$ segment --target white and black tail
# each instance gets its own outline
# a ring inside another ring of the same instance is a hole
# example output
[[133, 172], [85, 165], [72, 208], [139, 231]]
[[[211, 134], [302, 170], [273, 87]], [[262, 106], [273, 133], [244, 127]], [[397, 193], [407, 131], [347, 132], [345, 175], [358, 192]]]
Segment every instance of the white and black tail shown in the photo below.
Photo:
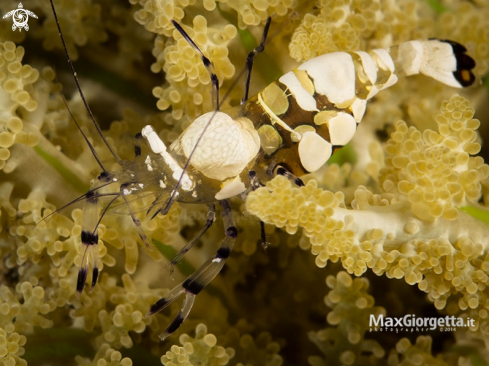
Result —
[[338, 108], [350, 107], [357, 123], [361, 121], [366, 105], [366, 101], [372, 98], [380, 91], [396, 84], [399, 78], [419, 74], [423, 74], [452, 87], [468, 87], [474, 83], [475, 77], [472, 70], [475, 66], [475, 62], [466, 52], [466, 48], [458, 43], [446, 40], [431, 39], [405, 42], [399, 45], [388, 48], [375, 49], [368, 52], [363, 51], [351, 52], [335, 52], [319, 56], [304, 63], [296, 69], [282, 76], [278, 81], [281, 88], [286, 88], [296, 100], [300, 108], [306, 111], [320, 111], [330, 108], [321, 101], [324, 96]]
[[[391, 52], [398, 75], [406, 76], [418, 74], [423, 74], [452, 87], [467, 87], [473, 84], [475, 80], [472, 70], [475, 66], [475, 61], [466, 53], [467, 49], [459, 43], [448, 40], [430, 39], [405, 42], [393, 48]], [[395, 54], [395, 48], [397, 48], [397, 57]]]

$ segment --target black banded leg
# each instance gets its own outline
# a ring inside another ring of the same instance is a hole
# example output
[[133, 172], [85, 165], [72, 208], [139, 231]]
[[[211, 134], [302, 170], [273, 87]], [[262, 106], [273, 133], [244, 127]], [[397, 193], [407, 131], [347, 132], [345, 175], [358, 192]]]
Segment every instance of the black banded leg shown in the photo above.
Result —
[[244, 104], [248, 99], [249, 91], [251, 76], [252, 69], [255, 56], [264, 51], [265, 47], [265, 44], [271, 22], [271, 17], [268, 17], [263, 33], [262, 38], [260, 44], [256, 47], [249, 53], [247, 57], [245, 66], [247, 75], [245, 81], [245, 88], [243, 97], [240, 104]]
[[278, 165], [276, 168], [275, 172], [277, 175], [281, 175], [286, 177], [287, 178], [292, 182], [298, 186], [301, 187], [305, 185], [302, 180], [294, 175], [284, 168], [282, 166]]
[[[81, 234], [82, 248], [83, 253], [78, 274], [76, 292], [77, 290], [77, 297], [79, 297], [85, 285], [87, 277], [89, 264], [90, 257], [92, 261], [92, 280], [90, 293], [92, 292], [97, 282], [99, 271], [98, 227], [102, 218], [110, 206], [119, 196], [119, 194], [107, 194], [99, 193], [100, 189], [112, 183], [112, 176], [106, 172], [102, 172], [97, 179], [92, 185], [90, 191], [85, 194], [85, 200], [82, 215], [82, 230]], [[99, 218], [100, 209], [99, 204], [99, 197], [113, 197]]]
[[209, 209], [207, 215], [207, 219], [205, 224], [203, 228], [180, 250], [178, 254], [174, 256], [170, 263], [170, 274], [172, 274], [175, 266], [183, 257], [198, 241], [202, 236], [212, 225], [215, 220], [215, 206], [213, 203], [209, 205]]
[[[250, 170], [248, 174], [249, 182], [250, 182], [250, 186], [253, 191], [260, 187], [261, 185], [258, 179], [254, 170]], [[263, 221], [259, 219], [260, 227], [261, 239], [262, 243], [262, 247], [265, 249], [268, 247], [269, 243], [266, 238], [265, 225]]]
[[215, 107], [216, 112], [220, 109], [219, 90], [219, 80], [215, 72], [212, 64], [210, 61], [203, 53], [191, 38], [184, 30], [176, 21], [172, 20], [172, 22], [175, 27], [182, 35], [187, 41], [200, 55], [203, 63], [210, 75], [211, 80], [212, 84], [213, 94], [213, 100]]
[[127, 201], [126, 195], [129, 195], [131, 192], [131, 187], [136, 185], [133, 183], [127, 183], [125, 184], [121, 184], [120, 189], [120, 194], [127, 206], [130, 217], [131, 216], [132, 220], [136, 227], [139, 236], [148, 250], [153, 250], [142, 227], [139, 219], [135, 215], [128, 200]]
[[218, 202], [222, 208], [222, 213], [225, 230], [225, 237], [215, 255], [207, 260], [199, 269], [191, 275], [183, 282], [172, 290], [164, 297], [151, 306], [146, 316], [151, 315], [160, 311], [177, 299], [180, 295], [185, 294], [185, 299], [182, 308], [170, 325], [159, 337], [163, 340], [178, 329], [188, 315], [191, 309], [196, 295], [211, 282], [222, 269], [226, 260], [231, 254], [237, 234], [237, 229], [234, 222], [230, 205], [226, 199]]
[[[98, 230], [97, 230], [99, 214], [98, 192], [93, 190], [94, 187], [90, 187], [93, 188], [87, 193], [83, 208], [82, 219], [82, 230], [81, 234], [82, 248], [83, 253], [78, 274], [76, 290], [78, 298], [80, 296], [84, 288], [87, 278], [90, 256], [92, 260], [92, 284], [91, 289], [93, 289], [97, 281], [98, 275], [99, 250], [98, 249]], [[94, 184], [98, 184], [97, 180]]]

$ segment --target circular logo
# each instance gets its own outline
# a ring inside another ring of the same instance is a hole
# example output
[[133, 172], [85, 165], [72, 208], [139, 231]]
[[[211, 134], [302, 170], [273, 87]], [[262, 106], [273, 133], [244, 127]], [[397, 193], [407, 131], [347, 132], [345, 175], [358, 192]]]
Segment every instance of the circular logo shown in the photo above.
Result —
[[13, 19], [14, 25], [20, 28], [22, 28], [26, 26], [28, 21], [28, 13], [23, 9], [18, 9], [14, 11], [13, 15]]
[[29, 29], [28, 23], [29, 15], [35, 18], [38, 18], [34, 13], [28, 10], [24, 9], [23, 10], [23, 5], [19, 2], [18, 8], [9, 12], [3, 16], [4, 19], [8, 17], [12, 16], [13, 22], [12, 30], [20, 29], [19, 30], [20, 32], [23, 27], [27, 32]]

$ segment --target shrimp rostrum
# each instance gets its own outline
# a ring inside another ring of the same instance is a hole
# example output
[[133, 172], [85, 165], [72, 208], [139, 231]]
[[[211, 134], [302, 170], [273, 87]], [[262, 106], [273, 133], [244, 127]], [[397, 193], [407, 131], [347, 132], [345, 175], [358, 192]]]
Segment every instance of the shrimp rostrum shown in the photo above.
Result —
[[[220, 111], [219, 94], [219, 82], [211, 63], [178, 23], [173, 22], [174, 26], [200, 56], [211, 77], [215, 110], [198, 117], [168, 148], [150, 125], [146, 126], [135, 136], [135, 162], [121, 161], [100, 134], [106, 145], [123, 169], [119, 173], [108, 172], [99, 161], [102, 171], [87, 193], [77, 200], [84, 200], [81, 241], [83, 257], [78, 275], [77, 290], [79, 294], [84, 290], [90, 262], [92, 270], [91, 289], [96, 285], [98, 274], [98, 241], [97, 228], [108, 207], [118, 198], [125, 202], [141, 239], [146, 246], [150, 245], [135, 214], [131, 209], [130, 196], [147, 191], [153, 192], [156, 197], [147, 213], [150, 217], [167, 213], [173, 202], [207, 204], [209, 208], [207, 222], [200, 232], [181, 250], [171, 264], [175, 265], [213, 223], [215, 216], [215, 201], [220, 205], [224, 224], [224, 237], [215, 254], [204, 263], [192, 274], [148, 309], [148, 316], [160, 311], [184, 294], [184, 300], [181, 309], [167, 329], [161, 335], [162, 339], [175, 332], [189, 314], [197, 294], [205, 288], [220, 272], [231, 253], [238, 232], [233, 219], [229, 199], [254, 189], [275, 175], [283, 175], [298, 185], [303, 185], [300, 176], [316, 171], [328, 161], [332, 154], [351, 140], [366, 110], [367, 102], [379, 92], [395, 84], [401, 77], [423, 74], [449, 86], [458, 88], [471, 86], [476, 80], [471, 70], [476, 66], [474, 60], [466, 54], [465, 47], [453, 41], [434, 39], [409, 41], [390, 48], [375, 49], [369, 52], [335, 52], [319, 56], [308, 61], [282, 76], [257, 94], [248, 98], [249, 81], [254, 57], [264, 50], [270, 19], [265, 26], [261, 43], [248, 55], [245, 72], [246, 83], [242, 105]], [[121, 187], [117, 193], [103, 194], [103, 187], [116, 183]], [[99, 204], [100, 198], [109, 195], [112, 200], [101, 214]], [[141, 145], [144, 140], [148, 146], [143, 155]], [[262, 222], [262, 239], [265, 244], [264, 230]], [[76, 74], [72, 68], [77, 85]]]

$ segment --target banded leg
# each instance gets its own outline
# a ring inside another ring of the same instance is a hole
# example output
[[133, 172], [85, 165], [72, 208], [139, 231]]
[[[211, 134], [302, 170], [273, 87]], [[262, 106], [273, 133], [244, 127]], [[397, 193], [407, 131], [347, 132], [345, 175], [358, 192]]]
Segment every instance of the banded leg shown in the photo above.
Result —
[[211, 80], [212, 84], [213, 94], [213, 101], [215, 105], [215, 109], [217, 112], [220, 108], [219, 93], [219, 80], [215, 72], [212, 64], [210, 61], [203, 53], [191, 38], [184, 30], [176, 21], [172, 20], [172, 22], [175, 27], [187, 41], [200, 55], [203, 63], [210, 75]]
[[[253, 191], [260, 187], [260, 183], [258, 179], [254, 170], [250, 170], [248, 174], [249, 182], [250, 182], [250, 186]], [[262, 247], [265, 249], [268, 247], [269, 243], [266, 238], [265, 226], [263, 221], [259, 219], [260, 226], [260, 230], [262, 243]]]
[[173, 274], [175, 265], [180, 261], [183, 257], [198, 241], [204, 234], [212, 225], [215, 220], [215, 206], [213, 203], [209, 205], [209, 209], [207, 214], [207, 218], [206, 222], [204, 226], [178, 253], [174, 257], [169, 264], [170, 266], [170, 275]]
[[91, 290], [92, 292], [98, 278], [99, 268], [98, 231], [97, 229], [100, 222], [99, 217], [99, 194], [98, 189], [106, 185], [111, 179], [109, 174], [103, 172], [98, 176], [96, 181], [92, 185], [89, 192], [85, 195], [85, 199], [82, 216], [82, 230], [81, 234], [82, 248], [83, 253], [78, 274], [76, 290], [78, 298], [84, 287], [87, 278], [89, 262], [90, 257], [92, 260], [92, 279]]
[[243, 97], [241, 101], [241, 105], [245, 103], [248, 99], [249, 91], [251, 76], [252, 69], [255, 56], [264, 51], [265, 47], [265, 44], [271, 22], [271, 17], [268, 17], [263, 33], [262, 38], [260, 44], [256, 47], [249, 53], [247, 57], [245, 66], [246, 72], [245, 88]]
[[275, 173], [278, 175], [286, 176], [285, 177], [295, 184], [300, 187], [304, 186], [304, 184], [302, 180], [293, 174], [283, 167], [279, 165], [276, 168]]
[[215, 255], [207, 260], [200, 268], [172, 290], [164, 297], [151, 306], [146, 316], [149, 316], [162, 310], [174, 301], [181, 295], [185, 294], [185, 298], [182, 308], [172, 322], [159, 337], [163, 340], [176, 331], [186, 318], [191, 310], [196, 295], [216, 277], [223, 267], [226, 260], [231, 254], [237, 234], [237, 229], [234, 222], [230, 205], [226, 199], [218, 202], [222, 208], [222, 213], [225, 230], [225, 237], [222, 242]]

